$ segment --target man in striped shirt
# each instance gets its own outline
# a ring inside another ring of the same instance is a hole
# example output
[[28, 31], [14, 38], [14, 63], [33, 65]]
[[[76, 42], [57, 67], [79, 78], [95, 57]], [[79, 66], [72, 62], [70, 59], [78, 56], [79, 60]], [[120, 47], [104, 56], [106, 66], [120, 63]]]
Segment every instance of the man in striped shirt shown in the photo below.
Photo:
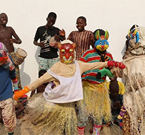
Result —
[[92, 32], [87, 30], [85, 30], [85, 26], [87, 25], [86, 20], [86, 18], [82, 16], [78, 17], [76, 22], [76, 26], [78, 30], [79, 31], [72, 31], [69, 35], [67, 39], [71, 40], [72, 42], [76, 43], [76, 60], [79, 60], [84, 52], [89, 49], [90, 49], [90, 45], [91, 46], [93, 47], [94, 43], [94, 37]]
[[[102, 69], [94, 69], [96, 70], [91, 70], [84, 73], [83, 73], [82, 77], [83, 83], [83, 99], [79, 104], [78, 126], [78, 135], [83, 135], [84, 129], [86, 125], [88, 118], [88, 117], [92, 117], [94, 122], [93, 133], [93, 135], [99, 135], [102, 123], [103, 120], [108, 121], [112, 120], [111, 119], [111, 114], [110, 101], [108, 91], [106, 87], [105, 88], [106, 82], [106, 76], [104, 76], [100, 79], [97, 79], [96, 77], [97, 73]], [[96, 41], [95, 43], [95, 47], [92, 49], [88, 50], [84, 53], [80, 59], [80, 61], [86, 62], [89, 63], [98, 62], [102, 62], [110, 60], [114, 60], [113, 59], [112, 55], [108, 52], [105, 50], [108, 48], [109, 44], [107, 40], [109, 35], [108, 31], [104, 32], [106, 31], [99, 29], [94, 32], [94, 36]]]

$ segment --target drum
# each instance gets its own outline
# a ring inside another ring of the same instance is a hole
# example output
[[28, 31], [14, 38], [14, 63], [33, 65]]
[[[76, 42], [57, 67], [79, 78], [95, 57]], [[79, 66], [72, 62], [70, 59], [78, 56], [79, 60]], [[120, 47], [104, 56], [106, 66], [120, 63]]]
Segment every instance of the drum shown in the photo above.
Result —
[[23, 63], [25, 58], [26, 58], [27, 54], [28, 53], [24, 50], [20, 48], [19, 47], [16, 51], [14, 56], [13, 59], [14, 64], [19, 65]]

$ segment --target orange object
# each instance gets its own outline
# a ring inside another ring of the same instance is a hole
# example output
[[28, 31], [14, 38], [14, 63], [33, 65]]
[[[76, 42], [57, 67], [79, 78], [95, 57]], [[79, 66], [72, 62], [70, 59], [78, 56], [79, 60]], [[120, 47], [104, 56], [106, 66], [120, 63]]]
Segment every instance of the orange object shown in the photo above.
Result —
[[13, 96], [14, 99], [18, 101], [18, 99], [30, 91], [30, 89], [26, 86], [25, 85], [24, 89], [20, 90], [21, 91], [16, 91]]
[[0, 57], [0, 62], [5, 63], [7, 61], [8, 57]]

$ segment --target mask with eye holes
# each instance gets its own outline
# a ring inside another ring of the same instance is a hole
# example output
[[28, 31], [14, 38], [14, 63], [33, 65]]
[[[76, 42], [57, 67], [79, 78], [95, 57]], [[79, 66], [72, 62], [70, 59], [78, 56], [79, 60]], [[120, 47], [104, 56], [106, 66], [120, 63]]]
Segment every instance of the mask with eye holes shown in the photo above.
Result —
[[60, 43], [58, 45], [60, 57], [61, 62], [67, 64], [73, 63], [74, 59], [74, 50], [76, 46], [77, 45], [69, 40], [65, 40]]
[[95, 45], [95, 49], [101, 51], [102, 52], [106, 51], [109, 46], [109, 42], [107, 41], [109, 36], [109, 35], [108, 31], [105, 31], [101, 29], [99, 29], [94, 32], [95, 41], [96, 39]]

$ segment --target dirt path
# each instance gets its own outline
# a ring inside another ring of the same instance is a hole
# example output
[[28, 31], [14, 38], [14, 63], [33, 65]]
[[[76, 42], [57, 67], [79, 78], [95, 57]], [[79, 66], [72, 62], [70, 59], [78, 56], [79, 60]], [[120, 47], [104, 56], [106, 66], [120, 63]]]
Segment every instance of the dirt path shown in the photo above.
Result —
[[[115, 125], [110, 126], [112, 127], [108, 127], [104, 126], [102, 131], [101, 131], [100, 135], [123, 135], [121, 130], [120, 130], [119, 126]], [[13, 135], [27, 135], [25, 131], [25, 134], [21, 133], [20, 129], [20, 125], [19, 120], [17, 124], [18, 124], [18, 125], [15, 130], [15, 134]], [[7, 135], [7, 132], [6, 132], [3, 124], [0, 124], [0, 135]], [[90, 129], [92, 125], [89, 123], [88, 124], [85, 130], [85, 135], [92, 135], [89, 133], [89, 129]], [[34, 134], [31, 134], [31, 130], [27, 129], [27, 130], [29, 133], [27, 134], [32, 135]]]

